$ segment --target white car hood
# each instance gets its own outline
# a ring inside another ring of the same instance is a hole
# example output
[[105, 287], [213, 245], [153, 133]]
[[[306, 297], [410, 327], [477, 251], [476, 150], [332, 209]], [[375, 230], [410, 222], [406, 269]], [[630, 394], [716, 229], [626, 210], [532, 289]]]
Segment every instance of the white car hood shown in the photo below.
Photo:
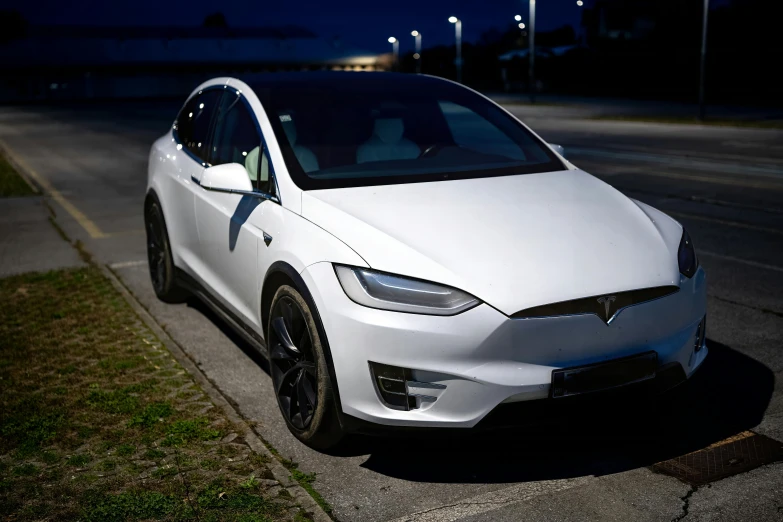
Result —
[[307, 191], [302, 195], [302, 215], [345, 242], [374, 269], [438, 282], [464, 290], [508, 315], [533, 306], [628, 290], [679, 284], [677, 252], [682, 228], [677, 223], [654, 209], [633, 201], [605, 183], [579, 169], [559, 172], [436, 182]]

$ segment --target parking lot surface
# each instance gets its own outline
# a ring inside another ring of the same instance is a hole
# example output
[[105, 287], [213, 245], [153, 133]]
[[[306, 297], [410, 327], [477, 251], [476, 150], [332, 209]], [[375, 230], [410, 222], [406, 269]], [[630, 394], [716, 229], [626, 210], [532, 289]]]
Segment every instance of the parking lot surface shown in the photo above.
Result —
[[412, 437], [350, 438], [338, 454], [329, 455], [312, 451], [290, 436], [279, 414], [264, 361], [201, 304], [165, 305], [154, 298], [147, 271], [142, 211], [146, 185], [146, 162], [151, 142], [166, 131], [178, 110], [177, 104], [137, 102], [60, 108], [42, 107], [0, 107], [0, 141], [33, 178], [48, 188], [58, 224], [70, 238], [81, 241], [98, 262], [109, 266], [144, 306], [271, 445], [305, 472], [317, 472], [316, 488], [334, 508], [335, 518], [345, 521], [550, 520], [682, 520], [779, 520], [783, 511], [783, 464], [773, 463], [705, 485], [694, 486], [658, 472], [654, 464], [714, 445], [748, 430], [783, 442], [783, 130], [593, 121], [557, 107], [509, 107], [545, 139], [564, 146], [570, 161], [629, 195], [665, 211], [688, 227], [708, 276], [708, 343], [711, 355], [685, 393], [663, 399], [591, 405], [538, 426], [527, 425], [524, 409], [512, 409], [495, 429], [470, 434], [443, 432]]

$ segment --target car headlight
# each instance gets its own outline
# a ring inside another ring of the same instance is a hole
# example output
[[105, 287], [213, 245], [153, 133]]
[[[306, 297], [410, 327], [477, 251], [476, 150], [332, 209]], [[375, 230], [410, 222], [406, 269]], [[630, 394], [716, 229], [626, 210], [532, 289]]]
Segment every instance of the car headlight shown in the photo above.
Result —
[[446, 316], [458, 314], [480, 304], [479, 300], [464, 292], [450, 287], [361, 268], [335, 265], [335, 271], [342, 287], [348, 297], [356, 303], [372, 308], [402, 312]]
[[693, 243], [687, 231], [683, 228], [683, 232], [678, 251], [678, 258], [679, 270], [681, 274], [689, 278], [694, 275], [698, 267], [698, 261]]

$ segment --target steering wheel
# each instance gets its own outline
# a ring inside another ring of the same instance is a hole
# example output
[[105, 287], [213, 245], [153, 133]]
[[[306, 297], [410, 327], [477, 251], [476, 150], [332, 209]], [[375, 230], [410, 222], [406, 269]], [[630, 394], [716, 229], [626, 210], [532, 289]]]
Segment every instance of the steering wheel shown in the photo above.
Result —
[[423, 158], [425, 157], [437, 155], [438, 152], [449, 145], [442, 142], [436, 142], [427, 147], [417, 158]]

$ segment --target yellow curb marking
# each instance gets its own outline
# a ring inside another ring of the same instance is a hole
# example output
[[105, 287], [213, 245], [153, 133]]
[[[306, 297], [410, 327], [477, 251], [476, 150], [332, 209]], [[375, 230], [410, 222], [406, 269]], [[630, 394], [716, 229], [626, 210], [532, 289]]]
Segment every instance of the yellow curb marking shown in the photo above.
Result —
[[49, 195], [84, 228], [91, 238], [96, 239], [100, 239], [108, 237], [101, 229], [80, 210], [60, 193], [47, 179], [40, 175], [26, 163], [23, 159], [16, 155], [4, 141], [0, 139], [0, 145], [12, 161], [23, 169], [27, 175], [31, 178], [42, 188], [45, 193]]

